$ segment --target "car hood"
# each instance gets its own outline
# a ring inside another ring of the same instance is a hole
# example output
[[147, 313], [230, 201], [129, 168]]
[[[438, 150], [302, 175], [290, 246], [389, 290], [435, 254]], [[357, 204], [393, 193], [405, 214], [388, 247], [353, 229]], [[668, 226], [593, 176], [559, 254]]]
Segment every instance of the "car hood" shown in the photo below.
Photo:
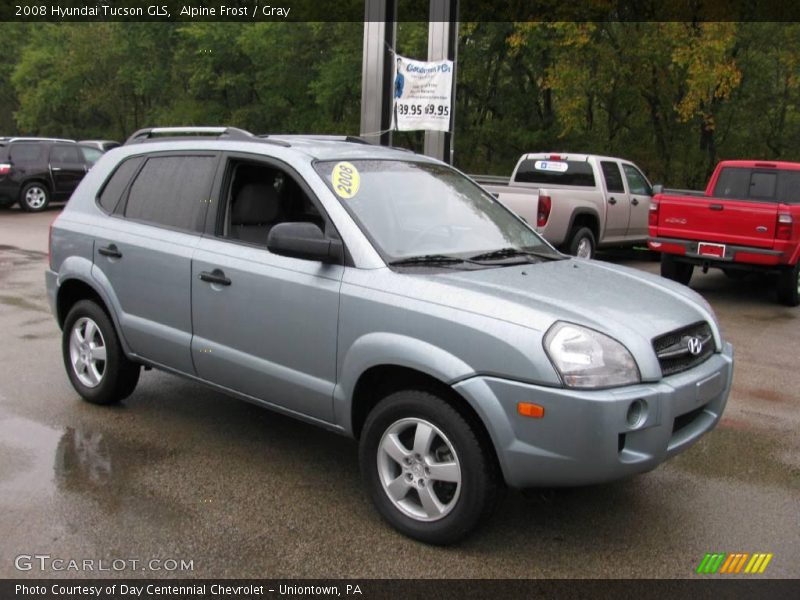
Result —
[[[568, 321], [595, 329], [622, 341], [631, 349], [644, 343], [652, 353], [651, 340], [662, 334], [699, 321], [707, 321], [712, 324], [718, 348], [721, 344], [715, 318], [708, 304], [689, 288], [657, 276], [628, 268], [591, 260], [568, 259], [479, 270], [412, 275], [407, 278], [401, 294], [450, 306], [455, 309], [479, 313], [541, 331], [547, 330], [555, 321]], [[415, 279], [419, 285], [410, 285], [409, 279]]]

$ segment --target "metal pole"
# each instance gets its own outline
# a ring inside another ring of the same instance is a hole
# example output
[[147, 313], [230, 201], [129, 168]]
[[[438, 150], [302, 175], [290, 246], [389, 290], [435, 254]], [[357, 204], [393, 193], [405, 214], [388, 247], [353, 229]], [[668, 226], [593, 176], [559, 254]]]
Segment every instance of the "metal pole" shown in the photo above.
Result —
[[361, 136], [373, 143], [383, 145], [391, 145], [391, 115], [393, 99], [392, 92], [392, 83], [393, 63], [390, 49], [395, 48], [397, 11], [397, 0], [365, 0], [364, 44], [363, 49], [362, 75], [361, 119], [360, 128]]
[[451, 109], [450, 132], [430, 131], [425, 131], [424, 154], [444, 161], [453, 164], [453, 134], [455, 122], [455, 104], [457, 64], [458, 28], [458, 0], [430, 0], [428, 54], [428, 61], [443, 60], [452, 60], [454, 64], [452, 90], [451, 97], [453, 101]]

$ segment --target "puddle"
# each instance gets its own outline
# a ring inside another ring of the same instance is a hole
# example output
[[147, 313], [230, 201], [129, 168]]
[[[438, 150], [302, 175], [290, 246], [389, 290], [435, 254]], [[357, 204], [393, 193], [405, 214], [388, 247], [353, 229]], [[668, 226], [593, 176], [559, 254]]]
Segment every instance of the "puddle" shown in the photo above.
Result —
[[29, 300], [22, 298], [11, 296], [0, 296], [0, 303], [5, 305], [23, 309], [46, 313], [50, 311], [44, 306], [34, 303]]
[[743, 428], [740, 422], [723, 421], [722, 425], [707, 435], [688, 451], [677, 456], [670, 461], [671, 465], [694, 473], [704, 477], [714, 477], [734, 479], [752, 484], [769, 485], [791, 490], [800, 490], [800, 468], [788, 464], [781, 459], [788, 455], [794, 455], [795, 451], [767, 437], [764, 433]]

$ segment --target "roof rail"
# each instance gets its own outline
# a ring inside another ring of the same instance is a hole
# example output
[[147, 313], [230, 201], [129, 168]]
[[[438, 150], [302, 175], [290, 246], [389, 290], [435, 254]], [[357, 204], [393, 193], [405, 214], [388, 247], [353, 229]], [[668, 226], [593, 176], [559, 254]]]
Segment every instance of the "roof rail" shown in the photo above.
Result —
[[354, 143], [361, 144], [370, 144], [370, 142], [363, 138], [357, 136], [347, 135], [312, 134], [265, 134], [256, 136], [263, 139], [270, 139], [268, 138], [279, 139], [296, 140], [300, 141], [304, 140], [315, 141], [333, 141]]
[[46, 137], [12, 137], [8, 138], [2, 138], [3, 141], [8, 142], [17, 142], [21, 141], [25, 142], [30, 141], [48, 141], [57, 142], [76, 143], [75, 139], [54, 138]]

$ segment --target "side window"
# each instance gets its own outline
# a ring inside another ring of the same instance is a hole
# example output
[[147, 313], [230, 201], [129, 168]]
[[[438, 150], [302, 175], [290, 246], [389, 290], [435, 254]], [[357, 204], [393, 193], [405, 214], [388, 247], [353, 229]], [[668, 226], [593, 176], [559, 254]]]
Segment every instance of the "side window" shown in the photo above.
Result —
[[54, 145], [51, 150], [50, 157], [50, 162], [57, 164], [80, 164], [84, 162], [83, 158], [76, 145]]
[[638, 169], [631, 165], [622, 163], [623, 168], [627, 180], [630, 193], [640, 195], [653, 195], [650, 186], [645, 178]]
[[103, 210], [109, 213], [113, 213], [121, 197], [132, 177], [144, 161], [144, 157], [135, 157], [124, 161], [119, 165], [103, 188], [98, 199], [99, 204]]
[[200, 231], [205, 213], [217, 160], [215, 156], [158, 156], [148, 158], [131, 186], [124, 212], [126, 218], [189, 231]]
[[778, 191], [777, 198], [779, 202], [787, 204], [800, 204], [800, 170], [781, 170], [778, 182]]
[[612, 161], [602, 161], [601, 166], [607, 189], [608, 192], [625, 193], [622, 177], [617, 163]]
[[318, 207], [294, 178], [281, 169], [270, 165], [240, 161], [231, 161], [229, 168], [228, 186], [225, 198], [224, 217], [220, 233], [224, 238], [265, 246], [270, 231], [275, 225], [285, 222], [307, 222], [314, 223], [329, 234], [331, 230]]
[[13, 143], [10, 145], [9, 156], [11, 161], [18, 164], [32, 163], [41, 160], [45, 147], [43, 144], [31, 143]]
[[103, 152], [98, 149], [86, 146], [81, 146], [80, 150], [83, 156], [85, 162], [90, 166], [95, 164], [99, 159], [102, 156]]

